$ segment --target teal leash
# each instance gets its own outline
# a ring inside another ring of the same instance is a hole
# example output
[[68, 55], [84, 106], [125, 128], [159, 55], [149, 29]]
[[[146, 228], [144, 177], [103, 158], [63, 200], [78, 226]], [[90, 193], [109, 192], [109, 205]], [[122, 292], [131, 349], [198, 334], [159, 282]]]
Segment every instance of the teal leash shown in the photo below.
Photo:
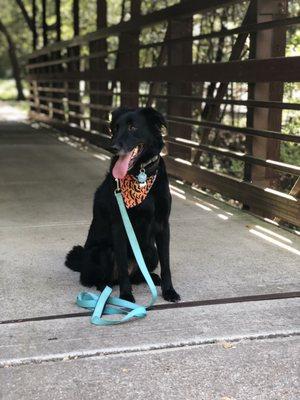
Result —
[[[115, 297], [111, 296], [112, 289], [107, 285], [100, 295], [89, 292], [82, 292], [78, 294], [76, 301], [77, 305], [90, 310], [94, 312], [91, 317], [91, 323], [97, 325], [112, 325], [124, 323], [134, 318], [144, 318], [147, 313], [147, 308], [153, 305], [157, 298], [157, 291], [146, 265], [142, 254], [133, 228], [128, 215], [119, 186], [119, 182], [116, 178], [117, 188], [115, 191], [115, 195], [127, 235], [137, 263], [149, 287], [151, 294], [151, 299], [148, 305], [144, 306], [140, 305]], [[122, 318], [116, 320], [103, 318], [103, 315], [117, 315], [115, 314], [122, 315]]]

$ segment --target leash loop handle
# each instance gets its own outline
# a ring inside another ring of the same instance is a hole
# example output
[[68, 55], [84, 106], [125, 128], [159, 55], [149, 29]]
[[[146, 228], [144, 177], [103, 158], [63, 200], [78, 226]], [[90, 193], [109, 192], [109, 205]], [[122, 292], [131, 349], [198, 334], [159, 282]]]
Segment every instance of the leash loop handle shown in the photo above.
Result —
[[[135, 318], [141, 318], [145, 317], [147, 313], [146, 309], [154, 304], [157, 298], [157, 291], [146, 265], [137, 240], [134, 230], [131, 223], [120, 191], [119, 180], [116, 178], [117, 187], [114, 192], [121, 215], [125, 230], [138, 265], [148, 285], [151, 293], [151, 299], [148, 305], [144, 306], [121, 299], [117, 297], [111, 296], [112, 289], [107, 285], [100, 295], [89, 292], [82, 292], [78, 294], [76, 301], [77, 305], [90, 310], [94, 312], [91, 317], [91, 323], [97, 325], [114, 325], [123, 323]], [[103, 318], [103, 315], [116, 315], [116, 314], [124, 316], [120, 319], [115, 320]]]

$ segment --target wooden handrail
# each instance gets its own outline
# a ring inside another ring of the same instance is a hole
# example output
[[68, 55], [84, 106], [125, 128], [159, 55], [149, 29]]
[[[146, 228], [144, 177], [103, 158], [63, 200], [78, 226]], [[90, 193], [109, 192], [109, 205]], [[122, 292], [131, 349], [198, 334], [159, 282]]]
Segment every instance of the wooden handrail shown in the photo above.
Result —
[[[288, 26], [300, 24], [300, 17], [295, 17], [255, 24], [246, 25], [238, 28], [222, 30], [206, 34], [191, 36], [183, 36], [178, 38], [168, 39], [164, 40], [164, 41], [147, 44], [142, 44], [138, 46], [138, 50], [153, 48], [185, 41], [192, 41], [201, 40], [231, 36], [236, 34], [256, 32], [260, 30], [265, 30], [282, 26]], [[90, 54], [90, 55], [63, 58], [59, 60], [54, 60], [27, 64], [28, 69], [40, 68], [40, 67], [56, 65], [62, 63], [66, 63], [83, 59], [89, 59], [102, 57], [103, 58], [110, 54], [115, 54], [117, 53], [122, 54], [129, 53], [136, 50], [129, 49], [125, 50], [120, 50], [104, 51]]]
[[300, 56], [297, 57], [281, 57], [266, 59], [252, 59], [252, 60], [197, 64], [176, 66], [170, 66], [146, 68], [134, 69], [120, 69], [106, 70], [101, 73], [88, 71], [41, 73], [32, 73], [28, 75], [28, 80], [44, 81], [65, 81], [80, 80], [103, 81], [109, 80], [134, 81], [147, 81], [186, 82], [226, 82], [230, 81], [237, 82], [274, 82], [278, 81], [293, 82], [300, 82]]
[[[295, 103], [272, 101], [247, 100], [229, 99], [223, 99], [219, 100], [214, 98], [195, 96], [179, 95], [165, 95], [153, 94], [152, 97], [158, 99], [167, 100], [172, 99], [183, 100], [196, 103], [219, 104], [224, 104], [241, 106], [252, 107], [269, 108], [273, 108], [295, 110], [300, 110], [300, 103]], [[78, 89], [68, 89], [67, 92], [65, 88], [42, 87], [37, 87], [37, 89], [44, 92], [71, 93], [78, 93], [83, 92]], [[109, 91], [97, 91], [89, 90], [89, 94], [98, 94], [102, 96], [112, 97], [112, 92]], [[114, 97], [123, 95], [130, 96], [136, 96], [136, 93], [123, 91], [121, 92], [113, 92]], [[148, 94], [143, 94], [139, 93], [138, 97], [147, 99], [149, 96]]]
[[131, 20], [124, 22], [105, 28], [96, 31], [82, 36], [75, 36], [73, 39], [52, 44], [30, 54], [29, 59], [37, 57], [46, 54], [50, 52], [59, 50], [66, 47], [76, 46], [111, 36], [116, 36], [123, 32], [136, 31], [144, 27], [165, 21], [168, 21], [173, 18], [182, 18], [200, 12], [206, 12], [216, 8], [240, 2], [237, 0], [197, 0], [196, 2], [193, 0], [186, 0], [186, 1], [152, 13], [140, 16], [133, 21]]
[[258, 136], [285, 141], [290, 141], [296, 143], [300, 143], [300, 135], [293, 135], [283, 134], [279, 132], [266, 130], [259, 130], [247, 127], [240, 127], [222, 124], [220, 123], [202, 120], [202, 121], [197, 120], [189, 118], [168, 115], [167, 117], [169, 122], [174, 122], [191, 125], [196, 125], [196, 126], [216, 129], [220, 131], [225, 131], [239, 133], [252, 136]]
[[299, 167], [284, 163], [279, 163], [274, 160], [265, 160], [260, 158], [254, 157], [245, 153], [236, 152], [226, 148], [222, 148], [208, 145], [204, 145], [200, 143], [188, 143], [177, 140], [173, 138], [167, 138], [166, 141], [167, 143], [171, 143], [176, 146], [180, 146], [188, 148], [199, 149], [208, 153], [231, 158], [237, 159], [241, 161], [266, 167], [276, 169], [276, 170], [291, 174], [296, 176], [300, 175], [300, 167]]

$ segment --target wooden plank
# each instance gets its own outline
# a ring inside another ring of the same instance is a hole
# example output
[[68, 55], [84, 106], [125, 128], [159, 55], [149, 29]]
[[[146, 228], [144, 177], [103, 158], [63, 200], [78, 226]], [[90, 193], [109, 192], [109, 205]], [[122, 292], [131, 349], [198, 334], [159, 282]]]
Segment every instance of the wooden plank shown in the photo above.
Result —
[[111, 150], [111, 140], [110, 136], [103, 134], [95, 134], [84, 130], [79, 127], [69, 125], [69, 124], [53, 118], [49, 118], [49, 116], [35, 113], [30, 113], [30, 118], [35, 120], [42, 121], [48, 124], [56, 129], [60, 130], [68, 134], [85, 139], [91, 143], [100, 147], [102, 147], [108, 150]]
[[138, 69], [122, 69], [110, 70], [100, 75], [89, 71], [51, 74], [36, 74], [32, 73], [28, 75], [28, 79], [40, 81], [45, 80], [49, 81], [54, 80], [93, 80], [97, 81], [110, 80], [117, 80], [121, 79], [131, 81], [143, 81], [188, 82], [203, 82], [207, 81], [214, 82], [226, 82], [230, 81], [237, 82], [300, 82], [300, 56], [296, 57], [279, 57], [267, 59], [224, 62], [220, 63], [210, 63], [190, 65], [157, 67]]
[[[91, 108], [97, 110], [102, 110], [108, 112], [112, 111], [113, 109], [114, 108], [108, 105], [97, 104], [85, 103], [78, 101], [68, 100], [68, 104], [84, 107]], [[39, 99], [48, 102], [63, 103], [63, 99], [59, 98], [44, 96], [39, 96]], [[32, 96], [29, 96], [30, 99], [34, 99], [34, 96], [30, 95]], [[65, 89], [63, 89], [64, 91], [65, 93]]]
[[[52, 90], [51, 96], [52, 96], [53, 107], [61, 110], [63, 109], [62, 98], [65, 94], [62, 92], [57, 92]], [[52, 72], [59, 72], [63, 71], [63, 69], [62, 65], [54, 65], [56, 66], [48, 67]], [[64, 82], [53, 82], [52, 84], [52, 88], [55, 89], [55, 88], [59, 88], [63, 89], [64, 87]], [[59, 119], [65, 119], [64, 114], [65, 113], [58, 113], [57, 115], [55, 111], [53, 111], [53, 117]], [[49, 55], [52, 57], [58, 59], [61, 55], [60, 51], [56, 51], [58, 52], [52, 53]], [[43, 99], [43, 96], [39, 96], [41, 100], [46, 100], [47, 99]]]
[[199, 121], [197, 120], [174, 116], [167, 116], [168, 121], [176, 121], [180, 123], [186, 124], [190, 124], [203, 127], [208, 127], [230, 132], [242, 133], [242, 134], [254, 136], [259, 136], [278, 140], [289, 141], [297, 143], [300, 143], [300, 136], [284, 134], [274, 131], [260, 130], [251, 128], [243, 127], [232, 126], [218, 123], [209, 121]]
[[143, 49], [159, 47], [170, 44], [170, 43], [183, 42], [197, 41], [232, 36], [237, 34], [250, 33], [282, 26], [289, 26], [296, 25], [300, 23], [300, 17], [294, 17], [290, 18], [286, 18], [278, 20], [274, 20], [261, 23], [257, 23], [245, 24], [240, 27], [232, 29], [223, 29], [218, 31], [214, 31], [206, 34], [183, 36], [176, 38], [165, 39], [164, 41], [160, 41], [152, 43], [145, 44], [140, 46], [139, 49]]
[[[166, 116], [166, 119], [171, 122], [177, 122], [181, 124], [196, 125], [201, 127], [205, 127], [214, 128], [222, 131], [235, 132], [233, 133], [243, 134], [251, 136], [257, 136], [276, 139], [277, 140], [288, 141], [296, 143], [300, 143], [300, 136], [297, 136], [279, 133], [280, 132], [270, 131], [258, 130], [251, 128], [245, 128], [239, 127], [216, 123], [208, 121], [200, 121], [192, 119], [182, 117], [172, 116]], [[69, 104], [73, 105], [93, 108], [103, 110], [109, 111], [113, 109], [113, 107], [102, 105], [85, 104], [81, 102], [77, 101], [70, 100]], [[43, 96], [39, 96], [39, 100], [41, 101], [50, 102], [54, 100], [51, 97]], [[179, 132], [178, 137], [182, 137]], [[74, 111], [78, 111], [76, 108]]]
[[187, 17], [196, 13], [203, 13], [218, 7], [222, 7], [239, 2], [239, 0], [210, 0], [209, 2], [206, 0], [187, 0], [187, 1], [174, 5], [146, 15], [141, 15], [133, 21], [131, 20], [96, 31], [82, 36], [77, 36], [71, 40], [53, 44], [45, 48], [38, 50], [31, 54], [31, 57], [36, 57], [49, 52], [61, 49], [65, 47], [85, 44], [90, 41], [112, 36], [118, 35], [122, 32], [127, 32], [141, 29], [144, 27], [175, 18], [180, 18]]
[[100, 58], [98, 57], [104, 58], [111, 54], [113, 54], [117, 52], [116, 50], [111, 50], [113, 51], [96, 51], [89, 55], [81, 55], [70, 57], [66, 57], [56, 60], [54, 60], [46, 62], [33, 62], [25, 66], [29, 69], [33, 69], [45, 66], [54, 65], [62, 63], [68, 63], [73, 61], [86, 60], [90, 60], [94, 58]]
[[[151, 97], [166, 100], [170, 98], [192, 102], [198, 103], [196, 102], [213, 103], [211, 104], [218, 103], [225, 104], [246, 106], [251, 108], [255, 107], [268, 108], [274, 108], [294, 110], [300, 110], [300, 103], [292, 103], [273, 101], [244, 100], [229, 99], [225, 99], [217, 100], [214, 98], [209, 98], [197, 96], [173, 95], [163, 95], [151, 93]], [[93, 90], [89, 92], [95, 94], [99, 93], [103, 96], [111, 97], [111, 91], [93, 91]], [[43, 91], [47, 91], [51, 92], [58, 91], [64, 92], [66, 90], [57, 88], [58, 89], [43, 87]], [[125, 92], [126, 96], [135, 96], [135, 93]], [[148, 95], [139, 94], [139, 98], [148, 98]], [[115, 92], [113, 96], [121, 96], [121, 92]]]
[[220, 193], [225, 196], [250, 205], [255, 205], [257, 210], [263, 215], [270, 215], [281, 218], [286, 221], [297, 226], [300, 226], [300, 203], [297, 199], [286, 198], [258, 187], [246, 182], [216, 173], [210, 170], [203, 169], [194, 165], [187, 165], [177, 161], [168, 156], [164, 158], [166, 164], [168, 173], [190, 183], [194, 183], [211, 190]]
[[[65, 82], [66, 84], [66, 91], [68, 100], [74, 101], [78, 102], [80, 99], [79, 84], [79, 80], [75, 80], [73, 81], [69, 81]], [[71, 104], [69, 106], [68, 104], [69, 114], [69, 122], [75, 122], [72, 115], [70, 115], [70, 112], [80, 113], [80, 106]], [[79, 64], [78, 60], [68, 64], [67, 69], [68, 67], [68, 72], [66, 73], [70, 74], [79, 70]], [[78, 56], [80, 53], [80, 47], [76, 46], [67, 49], [69, 57], [74, 55]], [[68, 90], [71, 89], [71, 91]]]
[[[252, 33], [259, 30], [263, 30], [281, 26], [288, 26], [295, 25], [300, 23], [300, 17], [293, 17], [280, 20], [275, 20], [263, 23], [246, 25], [238, 28], [218, 31], [207, 34], [198, 35], [192, 36], [183, 36], [176, 38], [170, 39], [166, 39], [163, 41], [141, 45], [138, 46], [139, 50], [164, 46], [166, 49], [169, 43], [173, 43], [186, 41], [190, 42], [192, 41], [208, 39], [231, 36], [236, 34], [245, 33]], [[51, 61], [47, 63], [30, 63], [25, 66], [29, 69], [32, 69], [43, 66], [56, 64], [62, 62], [67, 63], [75, 60], [75, 58], [64, 58], [61, 60]], [[90, 59], [96, 56], [105, 58], [108, 54], [123, 53], [123, 52], [130, 53], [132, 50], [129, 48], [123, 51], [117, 50], [106, 52], [101, 52], [93, 53], [93, 55], [81, 56], [76, 59]]]
[[254, 157], [245, 153], [239, 152], [235, 152], [225, 148], [216, 147], [211, 145], [204, 145], [200, 143], [194, 143], [190, 144], [177, 140], [167, 137], [166, 143], [172, 143], [174, 146], [179, 147], [198, 149], [205, 152], [221, 156], [222, 157], [227, 157], [240, 160], [241, 161], [251, 163], [251, 164], [263, 166], [275, 169], [275, 170], [295, 175], [300, 175], [300, 167], [289, 164], [283, 163], [279, 163], [274, 160], [266, 160], [259, 158]]
[[[71, 118], [75, 120], [72, 122], [78, 125], [79, 125], [81, 119], [82, 120], [91, 120], [100, 124], [103, 129], [108, 126], [109, 126], [110, 122], [111, 121], [100, 119], [102, 118], [97, 117], [85, 116], [86, 115], [79, 113], [74, 112], [76, 111], [70, 111], [69, 114], [73, 117]], [[44, 104], [43, 105], [39, 105], [39, 107], [42, 111], [42, 109], [49, 111], [54, 112], [54, 111], [59, 114], [64, 114], [64, 111], [56, 108], [53, 108], [53, 106], [49, 107], [51, 106]], [[50, 113], [47, 113], [47, 114], [49, 118], [50, 119], [54, 117], [50, 117]], [[98, 131], [98, 133], [102, 133], [104, 132]], [[40, 112], [35, 112], [36, 115]], [[34, 116], [34, 113], [30, 114]], [[77, 123], [77, 120], [79, 120], [79, 123]]]

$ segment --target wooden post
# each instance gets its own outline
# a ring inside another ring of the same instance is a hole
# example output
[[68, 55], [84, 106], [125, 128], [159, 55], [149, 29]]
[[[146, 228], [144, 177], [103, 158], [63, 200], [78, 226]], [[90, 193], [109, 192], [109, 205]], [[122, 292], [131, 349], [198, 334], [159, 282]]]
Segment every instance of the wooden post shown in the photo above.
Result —
[[[72, 13], [73, 11], [73, 32], [74, 36], [78, 36], [80, 32], [79, 9], [79, 0], [73, 0]], [[73, 92], [67, 92], [67, 96], [68, 100], [73, 101], [80, 101], [79, 86], [79, 81], [75, 81], [67, 82], [67, 90], [69, 89]], [[73, 47], [68, 47], [67, 52], [67, 57], [76, 57], [80, 55], [80, 46], [71, 46]], [[80, 63], [78, 59], [74, 61], [68, 62], [68, 71], [78, 72], [80, 68]], [[73, 105], [68, 103], [68, 110], [77, 114], [80, 113], [80, 107], [77, 105]], [[73, 117], [69, 114], [69, 122], [74, 123], [80, 125], [80, 119]]]
[[[120, 35], [119, 42], [119, 47], [120, 51], [119, 58], [119, 65], [123, 68], [130, 68], [134, 69], [139, 68], [139, 48], [138, 50], [139, 42], [139, 30], [135, 30], [137, 31], [125, 32]], [[126, 94], [121, 94], [121, 106], [134, 107], [132, 108], [138, 107], [139, 101], [139, 82], [137, 81], [121, 81], [121, 90], [125, 92], [130, 92], [135, 94], [127, 97]], [[131, 19], [139, 18], [141, 5], [141, 0], [131, 0]], [[123, 52], [129, 49], [131, 50], [128, 54]]]
[[[105, 28], [107, 25], [107, 4], [106, 0], [97, 0], [97, 29]], [[89, 59], [89, 71], [95, 71], [100, 74], [107, 69], [107, 63], [104, 55], [97, 57]], [[107, 43], [105, 38], [93, 41], [89, 43], [89, 52], [91, 56], [94, 53], [103, 52], [107, 52]], [[90, 93], [90, 103], [98, 105], [108, 105], [110, 101], [110, 97], [104, 95], [100, 93]], [[108, 83], [105, 81], [100, 82], [98, 81], [95, 82], [91, 81], [89, 85], [91, 91], [108, 91]], [[100, 118], [104, 120], [108, 120], [108, 112], [104, 110], [99, 110], [90, 108], [90, 116]], [[105, 131], [106, 126], [96, 121], [91, 120], [91, 129], [101, 131]]]
[[[61, 15], [60, 10], [61, 0], [55, 0], [56, 27], [56, 41], [61, 41]], [[64, 94], [60, 92], [55, 92], [55, 90], [52, 94], [52, 99], [58, 99], [58, 102], [53, 101], [53, 107], [61, 111], [63, 110], [63, 105], [61, 101], [64, 96]], [[55, 73], [56, 72], [62, 72], [63, 68], [61, 64], [57, 64], [50, 67], [51, 72]], [[53, 60], [59, 60], [61, 57], [61, 51], [59, 50], [51, 53]], [[63, 120], [65, 119], [64, 115], [59, 112], [53, 111], [53, 117], [56, 119]], [[63, 88], [65, 83], [61, 82], [55, 82], [51, 84], [53, 88]]]
[[[192, 42], [185, 42], [172, 42], [168, 44], [168, 65], [177, 65], [192, 64]], [[168, 39], [192, 35], [193, 25], [193, 18], [191, 17], [175, 20], [169, 21], [169, 28], [168, 26], [169, 35]], [[192, 112], [191, 102], [175, 99], [168, 99], [167, 106], [167, 111], [168, 115], [191, 117], [191, 110]], [[169, 123], [169, 128], [168, 135], [171, 137], [179, 137], [191, 140], [191, 127], [184, 125], [172, 123]], [[191, 83], [180, 83], [167, 83], [168, 95], [191, 95], [192, 88]], [[168, 144], [168, 152], [171, 156], [185, 159], [189, 161], [191, 160], [191, 150], [187, 148], [171, 145], [173, 144]]]
[[[33, 50], [36, 50], [38, 43], [37, 29], [36, 22], [37, 13], [36, 0], [32, 0], [32, 44]], [[34, 105], [30, 104], [30, 112], [39, 112], [39, 98], [37, 88], [37, 82], [35, 81], [30, 83], [30, 96], [33, 97], [34, 101]], [[33, 62], [33, 59], [29, 59], [29, 63]]]
[[[148, 98], [146, 104], [147, 107], [150, 107], [155, 98], [155, 96], [161, 93], [162, 87], [162, 82], [150, 82], [149, 89], [149, 93]], [[164, 64], [167, 59], [168, 53], [168, 44], [164, 43], [161, 48], [157, 59], [156, 66], [163, 66]], [[168, 24], [165, 34], [165, 36], [164, 40], [167, 41], [170, 36], [170, 24]], [[159, 105], [162, 101], [158, 99], [157, 98], [155, 102], [159, 109]], [[162, 102], [163, 106], [165, 103], [163, 100]]]
[[[47, 12], [47, 0], [42, 0], [42, 28], [43, 46], [47, 46], [48, 42], [48, 30], [46, 18]], [[50, 54], [45, 54], [43, 55], [42, 55], [39, 61], [44, 62], [46, 61], [50, 61]], [[50, 68], [49, 66], [45, 66], [40, 69], [41, 74], [42, 73], [48, 73]], [[43, 86], [49, 86], [52, 84], [49, 82], [42, 82], [44, 83], [38, 82], [39, 86], [43, 89]], [[49, 115], [50, 113], [50, 109], [46, 110], [42, 108], [41, 107], [41, 112], [46, 114]], [[39, 93], [43, 96], [47, 96], [48, 92], [41, 89], [41, 93]], [[44, 100], [40, 100], [40, 105], [48, 105], [48, 102]]]
[[[232, 49], [229, 59], [231, 61], [240, 59], [243, 50], [249, 33], [240, 33], [237, 37]], [[215, 104], [206, 104], [202, 113], [201, 118], [210, 121], [214, 121], [218, 122], [219, 120], [221, 106], [220, 102]], [[227, 93], [229, 82], [221, 82], [218, 88], [214, 97], [215, 100], [221, 101]], [[249, 24], [252, 20], [252, 16], [254, 7], [253, 3], [250, 3], [242, 23], [241, 26]], [[201, 138], [201, 143], [204, 144], [207, 142], [209, 134], [212, 129], [206, 128], [203, 131]], [[193, 163], [197, 164], [200, 162], [201, 151], [197, 151], [194, 157]], [[222, 56], [215, 60], [218, 62], [221, 61], [223, 56], [222, 47], [223, 49], [223, 43], [219, 42], [220, 47], [218, 53]], [[212, 97], [212, 93], [207, 96], [208, 97]], [[215, 86], [211, 87], [214, 91]]]
[[[273, 29], [260, 31], [251, 39], [255, 39], [255, 58], [259, 59], [275, 57], [284, 57], [286, 44], [286, 27], [278, 27]], [[257, 12], [257, 22], [259, 23], [283, 18], [287, 17], [287, 0], [256, 0]], [[269, 109], [256, 107], [253, 111], [253, 127], [257, 129], [281, 131], [282, 114], [282, 110], [273, 108]], [[255, 136], [252, 140], [252, 152], [253, 156], [265, 159], [279, 160], [280, 156], [280, 143], [278, 140], [263, 138]], [[273, 83], [255, 83], [253, 90], [254, 100], [278, 101], [282, 101], [284, 84], [281, 82]], [[276, 186], [276, 182], [278, 177], [274, 169], [253, 165], [251, 169], [251, 177], [254, 184], [264, 187]]]
[[[256, 32], [250, 32], [249, 59], [255, 59], [256, 55]], [[248, 23], [253, 24], [257, 23], [257, 5], [255, 0], [250, 3], [249, 10], [249, 19]], [[252, 164], [245, 162], [244, 167], [244, 178], [243, 176], [244, 181], [251, 182], [252, 180]], [[254, 119], [254, 107], [247, 107], [247, 127], [253, 127]], [[253, 137], [249, 135], [246, 135], [245, 140], [245, 149], [246, 153], [252, 155], [252, 145]], [[255, 96], [255, 84], [252, 82], [248, 82], [248, 92], [247, 94], [248, 100], [253, 100]], [[244, 209], [249, 209], [249, 206], [247, 204], [243, 204]]]

